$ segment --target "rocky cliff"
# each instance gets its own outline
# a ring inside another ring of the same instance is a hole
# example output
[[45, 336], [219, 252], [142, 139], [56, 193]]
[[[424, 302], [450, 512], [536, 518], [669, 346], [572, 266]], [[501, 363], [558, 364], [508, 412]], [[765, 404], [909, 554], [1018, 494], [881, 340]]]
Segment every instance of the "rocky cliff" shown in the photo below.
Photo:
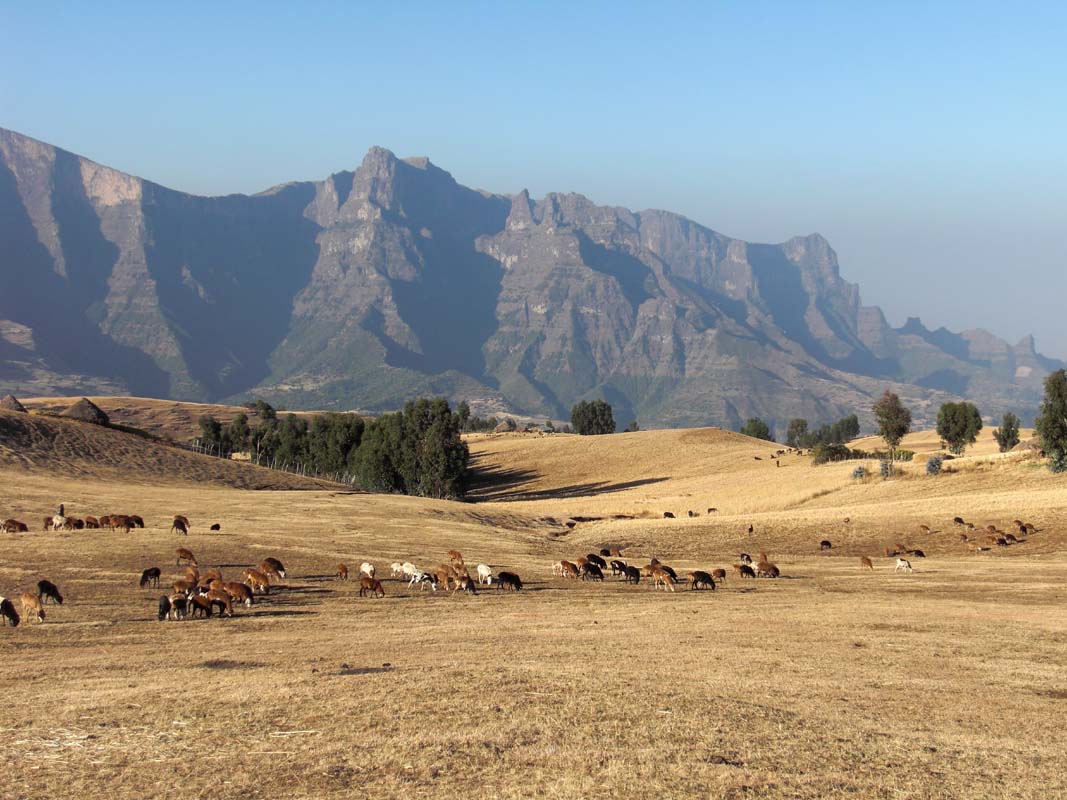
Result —
[[290, 183], [253, 196], [198, 197], [167, 189], [9, 131], [0, 130], [0, 392], [134, 393], [200, 401], [262, 397], [294, 407], [393, 408], [415, 394], [433, 393], [471, 401], [476, 408], [565, 417], [576, 400], [603, 396], [616, 406], [616, 419], [651, 425], [735, 424], [755, 413], [781, 425], [794, 415], [820, 421], [869, 408], [871, 397], [891, 385], [928, 420], [942, 399], [969, 396], [991, 415], [1010, 409], [1026, 415], [1037, 405], [1042, 378], [1060, 364], [1038, 354], [1030, 337], [1013, 346], [984, 331], [929, 330], [916, 318], [894, 330], [878, 308], [862, 306], [858, 287], [841, 279], [836, 254], [819, 234], [770, 245], [736, 241], [672, 213], [598, 206], [578, 194], [498, 196], [466, 188], [425, 159], [399, 159], [385, 149], [371, 148], [355, 172], [340, 172], [320, 182]]

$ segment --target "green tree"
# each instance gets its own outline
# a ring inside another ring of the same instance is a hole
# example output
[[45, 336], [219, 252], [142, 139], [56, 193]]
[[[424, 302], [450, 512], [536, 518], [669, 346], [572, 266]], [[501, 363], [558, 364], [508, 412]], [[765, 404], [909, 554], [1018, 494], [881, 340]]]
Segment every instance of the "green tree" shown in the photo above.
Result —
[[787, 431], [786, 445], [790, 447], [801, 447], [805, 446], [803, 442], [808, 433], [808, 420], [801, 418], [795, 418], [790, 421]]
[[1008, 452], [1018, 445], [1020, 440], [1020, 420], [1013, 412], [1007, 412], [1003, 415], [1000, 427], [994, 430], [993, 435], [998, 444], [1000, 452]]
[[1042, 440], [1042, 446], [1049, 460], [1049, 469], [1057, 473], [1067, 471], [1067, 371], [1061, 369], [1049, 375], [1045, 380], [1045, 393], [1040, 412], [1035, 424], [1036, 429]]
[[747, 420], [741, 428], [739, 432], [744, 435], [763, 440], [774, 441], [769, 427], [762, 419], [754, 417]]
[[467, 431], [471, 416], [471, 410], [469, 404], [465, 401], [461, 401], [456, 410], [457, 422], [461, 431]]
[[201, 443], [204, 447], [211, 448], [216, 448], [220, 447], [222, 439], [222, 427], [220, 422], [215, 418], [209, 415], [204, 415], [199, 418], [198, 423], [201, 431], [200, 436]]
[[615, 433], [615, 423], [611, 406], [603, 400], [596, 400], [591, 402], [582, 401], [572, 407], [571, 418], [571, 423], [575, 432], [581, 435], [599, 435]]
[[878, 425], [880, 435], [886, 442], [891, 451], [895, 450], [905, 435], [910, 431], [912, 418], [911, 413], [901, 402], [896, 394], [886, 390], [882, 397], [872, 406]]
[[251, 430], [248, 424], [248, 418], [246, 414], [240, 413], [233, 418], [228, 427], [228, 436], [233, 450], [240, 451], [247, 451], [251, 440]]
[[939, 410], [936, 429], [943, 443], [947, 445], [951, 452], [958, 455], [962, 454], [968, 445], [974, 444], [983, 425], [980, 413], [974, 404], [964, 401], [943, 403]]
[[624, 430], [626, 432], [635, 432], [640, 430], [639, 425], [636, 419], [634, 419], [628, 424]]

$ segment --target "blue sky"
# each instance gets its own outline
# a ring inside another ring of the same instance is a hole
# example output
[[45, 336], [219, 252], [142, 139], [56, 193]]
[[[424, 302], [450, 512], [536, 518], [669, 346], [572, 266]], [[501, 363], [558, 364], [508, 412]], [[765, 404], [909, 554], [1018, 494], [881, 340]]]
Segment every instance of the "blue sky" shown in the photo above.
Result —
[[982, 326], [1013, 340], [1033, 331], [1045, 353], [1067, 358], [1067, 327], [1061, 323], [1067, 280], [1067, 14], [1063, 4], [947, 3], [770, 3], [304, 3], [0, 3], [0, 124], [177, 189], [206, 194], [257, 191], [283, 181], [318, 178], [358, 164], [369, 145], [380, 144], [402, 155], [427, 155], [463, 183], [499, 192], [578, 191], [601, 203], [674, 210], [731, 236], [769, 242], [818, 230], [836, 247], [845, 277], [861, 284], [864, 302], [881, 305], [895, 325], [911, 314], [955, 329]]

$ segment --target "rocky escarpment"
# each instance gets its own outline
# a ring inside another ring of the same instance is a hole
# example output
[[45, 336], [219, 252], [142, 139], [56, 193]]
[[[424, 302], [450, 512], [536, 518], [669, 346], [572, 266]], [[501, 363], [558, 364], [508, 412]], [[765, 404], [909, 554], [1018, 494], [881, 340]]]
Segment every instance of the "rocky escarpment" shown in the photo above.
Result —
[[724, 236], [673, 213], [598, 206], [580, 194], [496, 195], [466, 188], [426, 159], [399, 159], [387, 150], [372, 147], [358, 168], [319, 181], [287, 184], [253, 196], [199, 197], [173, 191], [6, 130], [0, 135], [0, 389], [24, 393], [128, 393], [199, 400], [263, 397], [292, 406], [389, 409], [416, 394], [432, 393], [472, 401], [476, 408], [561, 416], [580, 398], [607, 397], [622, 421], [636, 416], [645, 425], [734, 424], [754, 413], [781, 424], [794, 415], [820, 420], [869, 407], [871, 396], [892, 385], [924, 416], [946, 397], [967, 395], [992, 414], [1010, 408], [1024, 414], [1037, 405], [1041, 379], [1059, 364], [1038, 354], [1031, 338], [1013, 346], [984, 331], [929, 330], [916, 319], [894, 330], [877, 308], [862, 306], [858, 287], [842, 279], [833, 248], [817, 233], [778, 244], [753, 244]]

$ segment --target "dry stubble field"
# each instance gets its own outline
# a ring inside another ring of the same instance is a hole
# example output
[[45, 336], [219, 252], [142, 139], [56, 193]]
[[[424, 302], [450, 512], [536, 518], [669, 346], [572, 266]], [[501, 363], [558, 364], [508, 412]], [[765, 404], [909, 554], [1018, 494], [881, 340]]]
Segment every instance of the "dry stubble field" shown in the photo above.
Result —
[[[47, 609], [47, 622], [0, 629], [0, 797], [220, 798], [409, 796], [564, 797], [1067, 797], [1064, 774], [1067, 636], [1064, 483], [1023, 461], [982, 457], [956, 462], [956, 474], [855, 485], [849, 465], [813, 468], [800, 458], [755, 462], [765, 445], [718, 431], [663, 431], [581, 440], [574, 437], [489, 437], [471, 442], [484, 476], [477, 503], [462, 504], [332, 491], [252, 491], [223, 484], [171, 480], [133, 462], [128, 478], [65, 461], [50, 469], [12, 459], [2, 470], [1, 515], [35, 521], [64, 501], [70, 513], [140, 512], [150, 527], [126, 536], [104, 532], [1, 534], [0, 592], [9, 594], [46, 576], [61, 586], [68, 602]], [[139, 571], [154, 564], [177, 578], [173, 552], [179, 543], [231, 575], [271, 554], [284, 560], [290, 574], [269, 598], [229, 620], [155, 622], [156, 591], [136, 588]], [[784, 572], [781, 581], [726, 581], [717, 591], [664, 593], [642, 586], [576, 584], [551, 577], [551, 562], [620, 543], [633, 564], [655, 555], [679, 569], [728, 566], [741, 550], [765, 550]], [[454, 547], [469, 561], [517, 571], [528, 584], [520, 594], [486, 590], [473, 597], [414, 591], [387, 579], [385, 599], [359, 599], [357, 584], [333, 580], [334, 564], [373, 560], [382, 573], [397, 558], [433, 567]], [[1043, 529], [1024, 545], [967, 556], [950, 521], [955, 515], [1003, 525], [1018, 515]], [[877, 559], [874, 574], [859, 571], [858, 558], [898, 541], [927, 551], [912, 576], [893, 574], [891, 560]], [[180, 540], [167, 531], [174, 512], [192, 517], [193, 534]], [[569, 531], [559, 523], [571, 515], [642, 516], [581, 523]], [[663, 520], [665, 510], [702, 516]], [[831, 553], [818, 552], [820, 538], [834, 540]], [[942, 533], [919, 535], [920, 521]]]

